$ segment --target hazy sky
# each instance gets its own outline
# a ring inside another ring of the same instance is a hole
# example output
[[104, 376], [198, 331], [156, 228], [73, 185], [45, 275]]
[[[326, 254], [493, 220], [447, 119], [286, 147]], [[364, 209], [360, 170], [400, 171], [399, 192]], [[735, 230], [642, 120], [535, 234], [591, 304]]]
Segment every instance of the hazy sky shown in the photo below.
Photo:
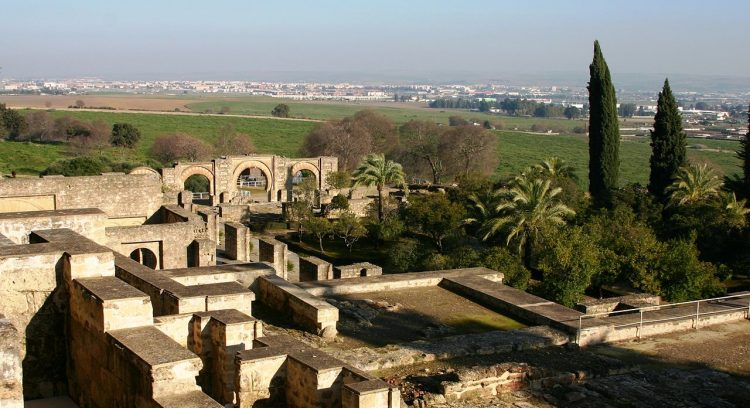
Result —
[[283, 73], [292, 77], [325, 73], [374, 78], [491, 78], [509, 74], [587, 73], [594, 38], [599, 39], [612, 72], [634, 73], [750, 76], [750, 53], [746, 52], [750, 31], [750, 0], [628, 0], [442, 1], [274, 0], [255, 1], [205, 0], [140, 0], [60, 1], [9, 0], [0, 7], [0, 77], [53, 77], [98, 76], [115, 79], [170, 77], [213, 79], [225, 78], [250, 79]]

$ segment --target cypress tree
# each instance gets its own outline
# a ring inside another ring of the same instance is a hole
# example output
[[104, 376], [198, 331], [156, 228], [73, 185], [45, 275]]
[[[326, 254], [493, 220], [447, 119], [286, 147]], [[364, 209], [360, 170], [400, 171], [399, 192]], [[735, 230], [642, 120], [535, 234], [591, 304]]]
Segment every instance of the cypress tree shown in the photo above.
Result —
[[662, 90], [659, 94], [653, 132], [651, 130], [651, 140], [652, 154], [650, 160], [650, 179], [648, 187], [649, 191], [660, 199], [664, 198], [665, 190], [672, 182], [672, 178], [679, 168], [686, 164], [686, 136], [682, 126], [682, 118], [669, 84], [668, 79], [666, 79]]
[[740, 143], [740, 147], [737, 152], [737, 156], [740, 160], [743, 173], [742, 184], [742, 191], [738, 192], [738, 195], [746, 198], [750, 198], [750, 107], [748, 113], [748, 131], [743, 139]]
[[618, 116], [615, 91], [607, 64], [602, 54], [599, 43], [595, 40], [594, 47], [594, 56], [590, 68], [590, 80], [588, 85], [590, 113], [589, 124], [589, 190], [596, 203], [607, 205], [611, 203], [611, 193], [617, 186], [619, 167], [619, 146], [620, 140]]

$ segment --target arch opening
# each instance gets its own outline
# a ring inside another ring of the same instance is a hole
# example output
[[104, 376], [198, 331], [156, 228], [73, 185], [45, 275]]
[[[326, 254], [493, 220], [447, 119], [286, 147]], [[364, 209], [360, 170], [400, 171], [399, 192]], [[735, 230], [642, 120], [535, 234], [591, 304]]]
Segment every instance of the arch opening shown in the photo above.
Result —
[[269, 181], [267, 176], [263, 170], [257, 167], [251, 166], [241, 171], [237, 177], [236, 184], [239, 195], [245, 198], [249, 198], [255, 201], [268, 201], [268, 195], [267, 191], [269, 186]]
[[183, 189], [193, 193], [193, 201], [199, 203], [203, 201], [207, 201], [210, 202], [211, 183], [208, 177], [202, 174], [193, 174], [186, 178], [183, 184]]
[[157, 258], [153, 251], [146, 248], [139, 248], [131, 252], [130, 258], [139, 263], [152, 269], [156, 269], [157, 265]]

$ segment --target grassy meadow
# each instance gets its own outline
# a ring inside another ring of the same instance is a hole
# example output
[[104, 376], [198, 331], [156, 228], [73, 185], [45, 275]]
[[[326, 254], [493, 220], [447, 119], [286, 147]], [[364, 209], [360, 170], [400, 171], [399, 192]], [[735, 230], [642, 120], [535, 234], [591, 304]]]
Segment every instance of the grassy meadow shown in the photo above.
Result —
[[[215, 140], [220, 127], [230, 124], [240, 132], [249, 134], [259, 151], [291, 157], [297, 156], [306, 134], [316, 126], [315, 122], [297, 121], [214, 115], [177, 115], [136, 112], [51, 111], [51, 116], [58, 117], [67, 115], [86, 121], [101, 120], [110, 125], [119, 122], [131, 123], [142, 131], [142, 140], [134, 151], [109, 148], [101, 153], [116, 160], [141, 161], [148, 157], [148, 151], [157, 136], [173, 132], [185, 132], [211, 143]], [[582, 186], [587, 186], [588, 145], [586, 136], [566, 133], [560, 135], [532, 134], [510, 130], [516, 127], [524, 131], [535, 123], [568, 130], [575, 126], [582, 126], [585, 122], [562, 119], [545, 119], [521, 117], [484, 116], [504, 122], [505, 130], [495, 131], [499, 139], [498, 154], [501, 160], [495, 175], [504, 176], [516, 173], [548, 156], [559, 156], [575, 166]], [[9, 173], [12, 169], [21, 174], [37, 175], [54, 160], [73, 156], [66, 145], [0, 141], [0, 172]], [[689, 139], [689, 158], [694, 161], [707, 162], [726, 175], [738, 172], [739, 162], [734, 155], [739, 143], [732, 141]], [[621, 183], [639, 182], [647, 183], [650, 149], [648, 137], [624, 137], [621, 147]], [[476, 112], [383, 106], [374, 109], [388, 115], [398, 123], [415, 118], [447, 123], [448, 116], [458, 114], [469, 118], [484, 115]], [[365, 107], [354, 104], [346, 105], [327, 103], [298, 103], [299, 107], [292, 106], [292, 112], [298, 109], [320, 119], [341, 117], [352, 114]], [[229, 104], [232, 114], [254, 114], [271, 109], [280, 100], [271, 98], [260, 99], [240, 98], [235, 106]], [[199, 103], [212, 105], [216, 110], [233, 100], [215, 100]]]

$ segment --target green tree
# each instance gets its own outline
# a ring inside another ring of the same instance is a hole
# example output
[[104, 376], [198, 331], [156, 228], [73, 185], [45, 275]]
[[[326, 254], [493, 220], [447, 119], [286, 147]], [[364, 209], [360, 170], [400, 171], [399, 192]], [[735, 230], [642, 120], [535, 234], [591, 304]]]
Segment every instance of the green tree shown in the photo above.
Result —
[[716, 276], [716, 268], [712, 263], [699, 261], [698, 252], [694, 240], [674, 240], [667, 243], [665, 250], [658, 259], [658, 263], [654, 266], [657, 271], [660, 283], [660, 290], [656, 292], [671, 302], [677, 302], [693, 300], [721, 295], [725, 291]]
[[304, 228], [311, 234], [317, 238], [319, 244], [320, 252], [325, 253], [323, 245], [323, 241], [325, 237], [329, 235], [332, 231], [332, 225], [327, 219], [319, 217], [311, 216], [307, 216], [302, 223]]
[[140, 139], [141, 135], [139, 129], [128, 123], [115, 123], [112, 128], [110, 142], [112, 146], [121, 147], [134, 148]]
[[406, 212], [406, 219], [409, 225], [414, 226], [420, 232], [430, 237], [438, 249], [440, 253], [443, 253], [443, 246], [445, 238], [459, 230], [464, 216], [464, 208], [460, 204], [451, 202], [444, 194], [438, 193], [418, 197], [414, 197], [411, 202]]
[[330, 186], [335, 189], [342, 189], [350, 187], [351, 183], [351, 173], [342, 170], [328, 173], [325, 180], [326, 184]]
[[588, 85], [589, 101], [589, 190], [595, 201], [599, 204], [610, 205], [612, 192], [617, 186], [620, 161], [619, 156], [619, 148], [620, 140], [615, 89], [612, 83], [609, 69], [601, 51], [599, 41], [594, 42], [594, 56], [590, 68], [590, 80]]
[[569, 106], [564, 109], [563, 113], [566, 118], [570, 119], [579, 118], [581, 114], [581, 110], [578, 108], [574, 106]]
[[481, 255], [481, 265], [490, 269], [504, 273], [503, 283], [521, 290], [525, 290], [531, 276], [530, 271], [523, 266], [519, 258], [510, 253], [506, 248], [494, 246], [483, 251]]
[[705, 164], [700, 164], [679, 168], [673, 180], [672, 184], [667, 187], [665, 192], [669, 194], [670, 205], [681, 205], [692, 204], [705, 201], [717, 197], [722, 186], [722, 182], [712, 169]]
[[[426, 164], [432, 177], [433, 183], [438, 184], [445, 171], [444, 158], [439, 148], [442, 131], [434, 122], [412, 120], [401, 126], [400, 130], [401, 140], [404, 147], [406, 156], [412, 159], [407, 162], [417, 164]], [[419, 171], [424, 166], [418, 166], [421, 168], [408, 168], [416, 173], [425, 173]]]
[[300, 243], [302, 240], [302, 233], [303, 221], [312, 216], [312, 206], [310, 202], [303, 200], [294, 200], [296, 201], [286, 203], [286, 207], [285, 217], [286, 221], [291, 222], [296, 224], [297, 232], [297, 237]]
[[290, 107], [286, 104], [281, 103], [283, 104], [279, 104], [274, 107], [271, 113], [274, 117], [287, 118], [289, 117], [290, 113]]
[[349, 200], [342, 194], [337, 194], [336, 196], [332, 197], [331, 202], [326, 209], [330, 210], [349, 210], [350, 206]]
[[367, 230], [359, 219], [355, 214], [349, 211], [345, 211], [341, 215], [338, 220], [335, 221], [332, 229], [334, 234], [343, 240], [350, 253], [353, 245], [361, 238], [367, 235]]
[[552, 180], [566, 178], [576, 179], [575, 168], [567, 163], [566, 161], [557, 157], [550, 157], [545, 159], [540, 163], [534, 166], [534, 169], [539, 172], [541, 176]]
[[740, 195], [743, 197], [750, 198], [750, 107], [748, 110], [748, 131], [745, 136], [740, 142], [740, 146], [737, 152], [737, 156], [741, 162], [742, 174], [742, 179]]
[[603, 257], [602, 252], [595, 242], [581, 227], [575, 227], [555, 229], [546, 229], [540, 246], [538, 267], [542, 272], [543, 277], [541, 289], [545, 297], [569, 307], [573, 306], [583, 295], [585, 290], [590, 286], [593, 276], [600, 270]]
[[6, 137], [10, 139], [17, 139], [29, 128], [25, 117], [15, 110], [7, 108], [5, 104], [0, 104], [0, 136]]
[[492, 211], [492, 216], [484, 221], [480, 230], [484, 241], [502, 231], [506, 245], [510, 245], [514, 240], [517, 244], [517, 251], [522, 255], [525, 267], [530, 268], [533, 248], [533, 242], [542, 228], [554, 225], [564, 225], [566, 217], [573, 216], [575, 212], [560, 202], [556, 196], [563, 190], [550, 187], [552, 181], [523, 175], [515, 178], [509, 190], [502, 189], [495, 192], [503, 198]]
[[618, 109], [618, 113], [621, 117], [628, 118], [634, 116], [637, 110], [637, 108], [636, 104], [632, 103], [621, 103]]
[[648, 188], [650, 192], [660, 199], [664, 198], [666, 189], [670, 185], [675, 174], [679, 168], [686, 165], [686, 136], [682, 126], [682, 118], [678, 109], [677, 103], [672, 93], [668, 80], [665, 80], [663, 89], [659, 94], [657, 105], [657, 112], [655, 116], [654, 129], [651, 133], [651, 140], [652, 154], [650, 160], [650, 179]]
[[360, 163], [358, 168], [353, 172], [354, 186], [376, 186], [378, 193], [378, 221], [383, 222], [383, 207], [384, 195], [383, 190], [388, 184], [405, 185], [405, 176], [401, 165], [390, 160], [386, 160], [383, 154], [370, 154]]

